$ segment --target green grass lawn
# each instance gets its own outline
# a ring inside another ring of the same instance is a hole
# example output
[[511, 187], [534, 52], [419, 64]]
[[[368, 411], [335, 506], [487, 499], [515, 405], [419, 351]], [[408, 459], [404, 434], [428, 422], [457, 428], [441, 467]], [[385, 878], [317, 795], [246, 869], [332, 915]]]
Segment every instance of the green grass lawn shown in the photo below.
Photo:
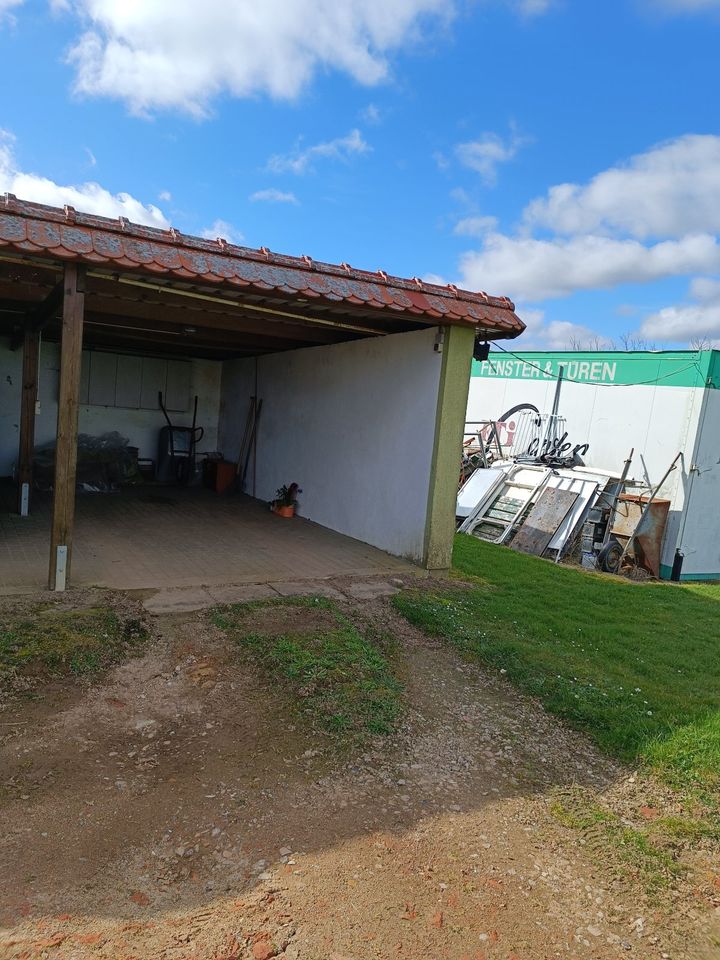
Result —
[[716, 799], [720, 796], [720, 584], [634, 583], [554, 564], [463, 535], [457, 535], [453, 561], [456, 573], [471, 583], [440, 591], [410, 590], [395, 598], [396, 607], [413, 623], [500, 670], [521, 689], [541, 700], [547, 709], [588, 734], [603, 749], [624, 761], [646, 763], [674, 786], [695, 789]]
[[332, 601], [322, 597], [289, 597], [275, 600], [253, 602], [219, 608], [212, 613], [213, 621], [258, 662], [270, 678], [279, 681], [300, 713], [329, 733], [348, 740], [361, 740], [369, 735], [387, 734], [393, 729], [400, 712], [402, 687], [395, 677], [387, 655], [393, 646], [391, 639], [368, 629], [359, 629], [341, 613]]

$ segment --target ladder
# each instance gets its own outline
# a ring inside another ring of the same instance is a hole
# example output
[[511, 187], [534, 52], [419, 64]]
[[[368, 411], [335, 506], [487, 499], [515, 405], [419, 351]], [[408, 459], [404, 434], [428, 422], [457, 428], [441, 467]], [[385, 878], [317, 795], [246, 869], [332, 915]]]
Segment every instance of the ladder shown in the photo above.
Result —
[[539, 475], [537, 483], [528, 483], [515, 480], [514, 476], [520, 469], [515, 469], [508, 475], [499, 488], [492, 490], [488, 496], [479, 502], [460, 527], [459, 532], [470, 534], [486, 541], [501, 544], [507, 542], [515, 528], [538, 498], [548, 483], [552, 474], [551, 470], [539, 468], [537, 471]]

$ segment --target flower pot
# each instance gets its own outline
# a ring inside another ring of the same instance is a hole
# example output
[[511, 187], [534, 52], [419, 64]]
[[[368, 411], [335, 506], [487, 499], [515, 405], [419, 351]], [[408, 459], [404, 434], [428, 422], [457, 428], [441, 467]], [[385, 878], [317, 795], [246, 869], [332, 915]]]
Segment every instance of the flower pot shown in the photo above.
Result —
[[281, 505], [273, 506], [273, 512], [277, 515], [284, 518], [293, 518], [295, 509], [294, 505], [285, 506]]

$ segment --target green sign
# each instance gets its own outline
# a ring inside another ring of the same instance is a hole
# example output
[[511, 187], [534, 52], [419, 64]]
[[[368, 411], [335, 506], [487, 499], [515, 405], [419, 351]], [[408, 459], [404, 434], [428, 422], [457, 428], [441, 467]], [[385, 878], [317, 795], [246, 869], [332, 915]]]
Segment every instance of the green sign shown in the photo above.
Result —
[[498, 350], [492, 352], [488, 361], [473, 361], [472, 376], [493, 379], [513, 379], [542, 381], [557, 380], [562, 367], [564, 379], [590, 384], [667, 386], [682, 387], [720, 387], [720, 351], [596, 352], [526, 352], [511, 354]]

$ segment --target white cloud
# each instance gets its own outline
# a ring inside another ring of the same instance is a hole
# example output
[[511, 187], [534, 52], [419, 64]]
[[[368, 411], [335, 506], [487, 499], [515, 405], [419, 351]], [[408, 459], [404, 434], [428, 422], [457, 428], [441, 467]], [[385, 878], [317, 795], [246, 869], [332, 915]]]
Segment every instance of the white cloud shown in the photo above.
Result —
[[379, 107], [373, 103], [369, 103], [361, 112], [360, 115], [364, 122], [373, 125], [380, 123], [382, 117], [382, 113]]
[[283, 191], [273, 188], [256, 191], [249, 198], [251, 202], [262, 202], [281, 203], [298, 204], [298, 201], [294, 193]]
[[0, 130], [0, 193], [9, 192], [22, 199], [54, 206], [71, 205], [79, 211], [113, 218], [122, 216], [133, 222], [166, 229], [171, 225], [161, 210], [153, 204], [144, 204], [129, 194], [122, 192], [113, 194], [96, 182], [91, 181], [75, 185], [61, 185], [50, 179], [35, 173], [25, 172], [19, 169], [14, 153], [14, 137], [6, 131]]
[[705, 277], [699, 277], [693, 279], [690, 284], [690, 295], [694, 298], [702, 302], [720, 301], [720, 279]]
[[201, 231], [201, 236], [206, 239], [215, 240], [219, 238], [223, 239], [232, 244], [240, 244], [244, 239], [243, 234], [227, 221], [220, 219], [216, 219], [211, 225]]
[[25, 0], [0, 0], [0, 27], [5, 22], [14, 23], [15, 19], [12, 13], [13, 9], [21, 5]]
[[371, 150], [358, 129], [353, 129], [348, 135], [302, 149], [298, 148], [289, 154], [285, 155], [275, 155], [269, 158], [267, 166], [269, 170], [276, 173], [282, 173], [289, 172], [297, 175], [301, 175], [312, 170], [314, 160], [321, 159], [348, 160], [352, 155], [365, 153]]
[[484, 183], [491, 186], [496, 183], [498, 166], [511, 160], [516, 156], [519, 150], [527, 141], [514, 131], [507, 140], [495, 133], [489, 132], [484, 133], [476, 140], [460, 144], [455, 149], [456, 156], [463, 165], [479, 173]]
[[87, 147], [83, 147], [84, 150], [87, 156], [89, 165], [94, 168], [97, 164], [97, 160], [93, 152]]
[[448, 284], [448, 280], [444, 277], [438, 274], [432, 273], [426, 273], [421, 279], [425, 282], [429, 284], [434, 284], [440, 286], [445, 286]]
[[[720, 266], [720, 137], [688, 135], [654, 147], [623, 164], [601, 172], [586, 184], [564, 184], [551, 187], [545, 196], [532, 201], [522, 213], [520, 231], [504, 235], [497, 227], [484, 231], [483, 218], [468, 217], [457, 224], [456, 233], [482, 237], [478, 249], [467, 251], [459, 261], [462, 284], [507, 295], [513, 299], [534, 303], [584, 290], [609, 289], [624, 284], [645, 284], [671, 277], [718, 273]], [[707, 313], [697, 289], [693, 291], [694, 302], [663, 315], [668, 324], [682, 308], [685, 319], [698, 326], [700, 307]]]
[[456, 235], [483, 237], [497, 229], [497, 218], [490, 216], [471, 216], [462, 219], [457, 222], [453, 230]]
[[720, 270], [720, 246], [715, 237], [705, 234], [689, 235], [676, 241], [665, 241], [648, 247], [633, 239], [617, 239], [593, 235], [543, 240], [525, 237], [510, 237], [497, 233], [488, 235], [481, 250], [468, 252], [462, 256], [460, 264], [463, 285], [506, 295], [512, 298], [535, 302], [545, 299], [565, 296], [577, 290], [610, 288], [625, 283], [645, 283], [667, 277]]
[[720, 299], [715, 303], [667, 307], [646, 318], [641, 328], [642, 335], [665, 342], [687, 342], [688, 340], [707, 337], [712, 339], [720, 336]]
[[606, 344], [605, 340], [587, 326], [569, 321], [547, 320], [545, 311], [540, 309], [525, 308], [521, 305], [516, 307], [516, 311], [526, 325], [526, 329], [522, 336], [522, 349], [557, 350], [571, 349], [576, 347], [594, 349]]
[[72, 46], [69, 58], [76, 70], [75, 89], [80, 95], [113, 97], [127, 102], [133, 112], [142, 114], [161, 109], [175, 109], [198, 116], [207, 114], [211, 100], [223, 93], [242, 98], [263, 93], [281, 99], [296, 98], [319, 70], [333, 69], [344, 72], [363, 85], [375, 85], [388, 77], [390, 53], [419, 41], [429, 20], [435, 26], [450, 19], [455, 11], [452, 0], [264, 0], [205, 0], [200, 9], [196, 0], [147, 0], [131, 3], [114, 0], [73, 0], [69, 5], [87, 28]]
[[166, 190], [162, 190], [158, 195], [158, 199], [163, 202], [169, 202], [173, 199], [170, 191]]
[[529, 227], [542, 226], [564, 234], [619, 231], [638, 238], [678, 236], [690, 232], [720, 231], [720, 136], [704, 135], [687, 135], [655, 147], [630, 159], [626, 164], [603, 171], [585, 185], [567, 183], [553, 186], [545, 197], [532, 202], [525, 212], [525, 222]]
[[720, 279], [705, 277], [694, 279], [690, 285], [689, 292], [692, 302], [666, 307], [647, 317], [641, 327], [641, 335], [667, 342], [685, 342], [692, 339], [707, 339], [712, 340], [720, 337]]

